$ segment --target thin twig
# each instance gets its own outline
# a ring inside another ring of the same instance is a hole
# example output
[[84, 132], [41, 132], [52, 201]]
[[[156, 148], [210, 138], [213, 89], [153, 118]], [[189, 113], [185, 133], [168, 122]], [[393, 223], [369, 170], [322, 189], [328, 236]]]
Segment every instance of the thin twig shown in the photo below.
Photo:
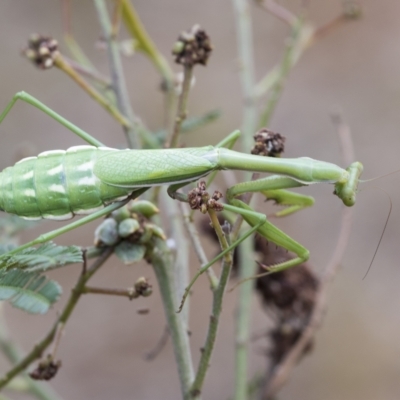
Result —
[[140, 296], [140, 294], [136, 292], [134, 288], [133, 287], [128, 289], [108, 288], [101, 288], [97, 287], [85, 286], [83, 290], [82, 291], [83, 294], [96, 294], [109, 295], [126, 297], [131, 300]]
[[294, 65], [296, 64], [309, 41], [313, 31], [308, 25], [304, 25], [304, 22], [302, 18], [298, 18], [296, 23], [292, 27], [291, 35], [287, 42], [286, 48], [273, 85], [270, 87], [269, 96], [265, 109], [260, 119], [260, 127], [268, 127], [270, 123], [271, 118], [280, 98], [287, 78]]
[[138, 50], [143, 51], [154, 64], [163, 78], [171, 89], [173, 88], [174, 74], [168, 62], [158, 49], [146, 31], [141, 21], [132, 4], [129, 0], [122, 0], [122, 15], [126, 28], [138, 43]]
[[104, 0], [94, 0], [95, 5], [98, 15], [104, 38], [107, 44], [108, 53], [111, 72], [111, 76], [119, 110], [130, 122], [130, 126], [123, 126], [130, 146], [132, 148], [139, 148], [138, 136], [143, 143], [151, 144], [151, 146], [155, 145], [154, 140], [142, 123], [135, 115], [132, 109], [126, 84], [122, 65], [120, 52], [116, 40], [108, 13], [106, 5]]
[[[22, 351], [10, 337], [3, 312], [3, 304], [0, 308], [0, 348], [2, 352], [12, 364], [16, 364], [23, 358]], [[43, 400], [61, 400], [58, 394], [49, 386], [37, 381], [31, 379], [26, 372], [21, 375], [21, 383], [27, 392], [33, 395], [38, 399]], [[19, 378], [15, 378], [7, 385], [7, 389], [11, 389], [11, 385]]]
[[[322, 275], [318, 292], [315, 302], [315, 306], [312, 313], [308, 324], [303, 331], [301, 336], [293, 347], [278, 366], [273, 371], [269, 380], [266, 385], [264, 393], [264, 399], [272, 399], [285, 383], [287, 381], [292, 370], [297, 364], [303, 354], [305, 349], [315, 335], [317, 330], [320, 326], [326, 309], [328, 295], [328, 291], [332, 282], [340, 267], [340, 264], [349, 241], [352, 225], [352, 218], [353, 210], [344, 206], [341, 217], [341, 226], [337, 243], [333, 254]], [[346, 163], [350, 165], [350, 160], [354, 160], [353, 147], [350, 134], [350, 129], [340, 119], [340, 123], [336, 123], [337, 132], [339, 137], [341, 147], [343, 150], [343, 157]]]
[[120, 113], [116, 107], [99, 92], [81, 77], [69, 63], [59, 54], [54, 61], [54, 65], [56, 66], [68, 75], [85, 91], [97, 102], [103, 107], [116, 119], [118, 123], [127, 128], [131, 126], [129, 120]]
[[64, 60], [73, 68], [79, 73], [91, 79], [99, 84], [104, 89], [111, 89], [112, 87], [111, 81], [105, 76], [96, 70], [93, 69], [87, 66], [81, 64], [74, 60], [68, 58], [64, 56]]
[[183, 81], [182, 86], [182, 90], [179, 97], [178, 104], [177, 114], [176, 116], [172, 134], [168, 144], [165, 146], [173, 148], [178, 146], [179, 135], [181, 131], [181, 126], [183, 122], [187, 116], [187, 104], [193, 73], [193, 65], [185, 65], [184, 70]]
[[53, 341], [60, 323], [65, 325], [82, 294], [82, 289], [86, 283], [91, 277], [104, 263], [111, 255], [113, 252], [113, 248], [110, 248], [97, 259], [86, 273], [81, 275], [78, 281], [73, 289], [69, 298], [63, 310], [51, 329], [45, 337], [37, 344], [33, 348], [28, 354], [24, 357], [0, 379], [0, 389], [6, 385], [14, 377], [24, 370], [36, 359], [40, 357], [44, 351]]
[[161, 75], [163, 80], [162, 85], [165, 89], [165, 126], [168, 132], [171, 132], [174, 110], [175, 109], [176, 97], [174, 89], [174, 74], [168, 62], [158, 49], [146, 31], [132, 3], [128, 0], [122, 0], [122, 16], [125, 26], [134, 39], [137, 41], [137, 50], [145, 53]]
[[[213, 296], [212, 314], [211, 315], [206, 339], [204, 344], [195, 379], [191, 388], [190, 393], [193, 399], [199, 399], [210, 362], [211, 357], [214, 347], [219, 323], [219, 319], [222, 309], [222, 300], [232, 267], [233, 260], [232, 253], [230, 252], [223, 257], [222, 270], [218, 286], [214, 291]], [[230, 243], [229, 236], [229, 224], [226, 225], [224, 230], [220, 225], [218, 218], [214, 210], [209, 210], [209, 214], [214, 228], [221, 244], [223, 250], [229, 247]]]
[[[179, 204], [183, 218], [183, 222], [190, 239], [192, 245], [194, 249], [201, 266], [205, 266], [209, 262], [203, 247], [200, 241], [199, 233], [193, 221], [190, 216], [190, 211], [185, 203], [179, 202]], [[206, 272], [209, 278], [212, 291], [217, 287], [218, 283], [218, 279], [211, 266]]]
[[294, 25], [297, 19], [296, 15], [291, 12], [287, 9], [281, 5], [272, 0], [256, 0], [256, 2], [260, 7], [276, 17], [285, 23], [291, 26]]

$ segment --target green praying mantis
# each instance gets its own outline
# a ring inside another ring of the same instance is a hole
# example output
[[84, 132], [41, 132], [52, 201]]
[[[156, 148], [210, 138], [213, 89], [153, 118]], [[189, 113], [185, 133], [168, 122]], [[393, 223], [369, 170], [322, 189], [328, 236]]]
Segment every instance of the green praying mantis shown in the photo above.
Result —
[[272, 224], [265, 215], [257, 212], [236, 197], [247, 192], [261, 192], [268, 198], [288, 206], [284, 213], [286, 215], [310, 205], [310, 197], [291, 193], [288, 189], [322, 182], [334, 184], [336, 194], [346, 206], [354, 206], [358, 182], [363, 169], [361, 162], [354, 162], [345, 170], [334, 164], [309, 158], [275, 158], [246, 154], [230, 150], [239, 135], [237, 130], [217, 145], [195, 148], [179, 148], [148, 150], [120, 150], [109, 148], [25, 92], [18, 92], [0, 116], [0, 124], [19, 99], [36, 107], [82, 138], [88, 145], [71, 147], [67, 150], [56, 150], [43, 152], [36, 157], [25, 158], [0, 172], [0, 209], [27, 219], [46, 219], [67, 220], [78, 214], [88, 214], [80, 219], [60, 228], [41, 235], [35, 239], [10, 251], [7, 255], [13, 254], [31, 246], [44, 243], [60, 235], [110, 213], [140, 195], [153, 186], [169, 185], [168, 192], [171, 197], [186, 202], [188, 197], [177, 191], [182, 187], [217, 170], [236, 170], [271, 173], [275, 175], [252, 181], [237, 184], [227, 190], [226, 197], [227, 203], [222, 206], [227, 211], [242, 215], [251, 228], [248, 232], [221, 253], [200, 271], [203, 271], [251, 234], [257, 232], [266, 239], [294, 253], [297, 257], [269, 267], [268, 272], [277, 272], [297, 265], [309, 259], [309, 251], [299, 243]]

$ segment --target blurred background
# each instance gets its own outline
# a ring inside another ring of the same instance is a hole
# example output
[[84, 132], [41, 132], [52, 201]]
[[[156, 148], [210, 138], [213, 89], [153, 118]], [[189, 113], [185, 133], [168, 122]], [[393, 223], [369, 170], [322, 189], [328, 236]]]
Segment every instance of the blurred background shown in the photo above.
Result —
[[[338, 276], [330, 293], [329, 307], [313, 351], [294, 372], [278, 398], [317, 400], [399, 399], [400, 395], [400, 245], [400, 175], [392, 176], [360, 186], [352, 236]], [[312, 46], [291, 73], [270, 127], [287, 137], [286, 157], [306, 156], [341, 164], [341, 152], [329, 115], [338, 106], [351, 129], [357, 158], [365, 166], [364, 179], [372, 178], [400, 168], [400, 27], [398, 21], [400, 2], [393, 0], [362, 0], [363, 18], [346, 24]], [[69, 322], [59, 350], [63, 366], [51, 384], [64, 399], [177, 399], [181, 395], [170, 342], [153, 362], [144, 361], [144, 354], [153, 348], [164, 330], [165, 321], [156, 286], [152, 297], [131, 302], [116, 297], [84, 296]], [[172, 61], [170, 50], [179, 33], [197, 22], [206, 29], [216, 46], [207, 68], [195, 68], [197, 83], [190, 95], [189, 114], [199, 115], [211, 109], [221, 109], [221, 119], [203, 130], [184, 137], [185, 145], [212, 145], [241, 125], [241, 95], [234, 20], [231, 2], [220, 0], [170, 0], [166, 1], [136, 0], [134, 4], [146, 28], [162, 52]], [[0, 5], [0, 107], [4, 107], [17, 91], [25, 90], [109, 146], [122, 146], [125, 140], [121, 129], [107, 113], [59, 70], [39, 71], [20, 55], [30, 34], [36, 32], [57, 38], [63, 52], [61, 6], [59, 2], [39, 0], [21, 2], [3, 0]], [[79, 139], [33, 107], [19, 102], [0, 128], [0, 169], [13, 165], [21, 151], [37, 152], [82, 144]], [[278, 222], [280, 227], [311, 250], [311, 265], [320, 271], [330, 259], [338, 234], [341, 205], [328, 185], [316, 185], [302, 192], [314, 195], [317, 201], [315, 206]], [[227, 399], [233, 392], [233, 327], [236, 296], [234, 292], [226, 295], [216, 348], [203, 393], [205, 399]], [[150, 128], [156, 130], [162, 125], [162, 97], [159, 90], [159, 76], [146, 58], [140, 54], [125, 60], [125, 69], [134, 110]], [[6, 313], [13, 336], [27, 350], [46, 333], [80, 272], [79, 265], [55, 271], [50, 275], [63, 284], [65, 294], [47, 316], [31, 316], [7, 306]], [[253, 13], [257, 76], [258, 80], [281, 59], [288, 28], [283, 23], [254, 6]], [[95, 47], [101, 33], [91, 1], [73, 1], [73, 31], [77, 40], [101, 71], [108, 73], [106, 53]], [[191, 339], [195, 362], [199, 357], [209, 319], [211, 298], [206, 278], [196, 284], [192, 300]], [[92, 281], [99, 286], [123, 287], [143, 275], [155, 282], [149, 265], [126, 267], [113, 258]], [[311, 1], [309, 5], [309, 20], [321, 26], [341, 12], [341, 1]], [[58, 244], [92, 244], [94, 224], [57, 239]], [[254, 373], [265, 365], [266, 340], [252, 343], [250, 372]], [[268, 320], [255, 295], [252, 332], [259, 334], [268, 327]], [[393, 205], [392, 214], [373, 266], [367, 277], [363, 279], [382, 231], [389, 208], [389, 195]], [[60, 225], [46, 221], [37, 229], [23, 233], [22, 242]], [[300, 0], [287, 0], [280, 3], [294, 11], [299, 10]], [[151, 309], [149, 315], [138, 315], [137, 310], [144, 307]]]

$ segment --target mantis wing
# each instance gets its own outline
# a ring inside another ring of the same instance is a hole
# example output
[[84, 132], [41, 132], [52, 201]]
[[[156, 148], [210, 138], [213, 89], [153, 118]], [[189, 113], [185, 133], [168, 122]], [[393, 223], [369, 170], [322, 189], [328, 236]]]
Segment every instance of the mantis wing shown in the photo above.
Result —
[[192, 181], [198, 178], [206, 175], [214, 169], [215, 165], [210, 161], [202, 156], [211, 150], [212, 147], [204, 148], [171, 149], [157, 150], [118, 150], [101, 155], [96, 161], [94, 165], [94, 173], [102, 182], [112, 186], [127, 187], [138, 187], [177, 183], [188, 181]]

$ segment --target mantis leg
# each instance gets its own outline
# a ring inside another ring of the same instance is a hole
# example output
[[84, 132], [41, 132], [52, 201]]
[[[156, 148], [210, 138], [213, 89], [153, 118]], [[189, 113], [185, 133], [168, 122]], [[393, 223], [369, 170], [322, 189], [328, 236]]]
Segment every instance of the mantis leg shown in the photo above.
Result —
[[[266, 239], [296, 254], [296, 258], [269, 267], [267, 273], [278, 272], [292, 267], [306, 261], [309, 257], [309, 251], [303, 246], [275, 226], [267, 220], [260, 226], [260, 222], [259, 213], [254, 212], [248, 205], [240, 200], [234, 198], [234, 197], [247, 191], [255, 192], [260, 191], [271, 192], [276, 198], [283, 197], [286, 202], [285, 192], [280, 189], [302, 186], [300, 183], [286, 177], [273, 176], [251, 182], [240, 183], [229, 189], [227, 193], [227, 199], [230, 205], [224, 205], [225, 210], [241, 214], [247, 223], [253, 227], [257, 226], [257, 232]], [[306, 206], [304, 203], [295, 205], [295, 209], [289, 207], [290, 213]]]
[[105, 145], [93, 137], [89, 134], [70, 122], [54, 111], [45, 105], [34, 97], [25, 92], [22, 91], [15, 94], [0, 116], [0, 124], [18, 100], [21, 100], [37, 108], [46, 114], [74, 133], [88, 143], [94, 146], [99, 147], [105, 147]]
[[267, 200], [274, 200], [276, 204], [287, 206], [283, 209], [271, 215], [277, 217], [282, 217], [291, 214], [308, 207], [312, 206], [314, 203], [314, 198], [310, 196], [292, 192], [288, 190], [281, 189], [279, 190], [274, 190], [260, 191], [265, 196]]
[[146, 191], [148, 187], [144, 188], [141, 188], [137, 190], [125, 200], [113, 203], [98, 211], [84, 217], [58, 229], [48, 232], [39, 236], [35, 239], [16, 248], [4, 254], [6, 256], [12, 255], [17, 253], [27, 248], [35, 245], [42, 244], [59, 236], [74, 229], [84, 225], [97, 219], [107, 215], [128, 203], [132, 199], [136, 198]]
[[313, 205], [314, 201], [313, 197], [297, 193], [291, 192], [285, 189], [304, 186], [306, 186], [290, 178], [281, 176], [271, 176], [254, 181], [240, 183], [228, 189], [227, 198], [233, 198], [247, 192], [260, 192], [265, 196], [267, 200], [275, 200], [276, 204], [284, 205], [289, 207], [277, 212], [273, 216], [280, 217], [286, 216], [302, 209]]

